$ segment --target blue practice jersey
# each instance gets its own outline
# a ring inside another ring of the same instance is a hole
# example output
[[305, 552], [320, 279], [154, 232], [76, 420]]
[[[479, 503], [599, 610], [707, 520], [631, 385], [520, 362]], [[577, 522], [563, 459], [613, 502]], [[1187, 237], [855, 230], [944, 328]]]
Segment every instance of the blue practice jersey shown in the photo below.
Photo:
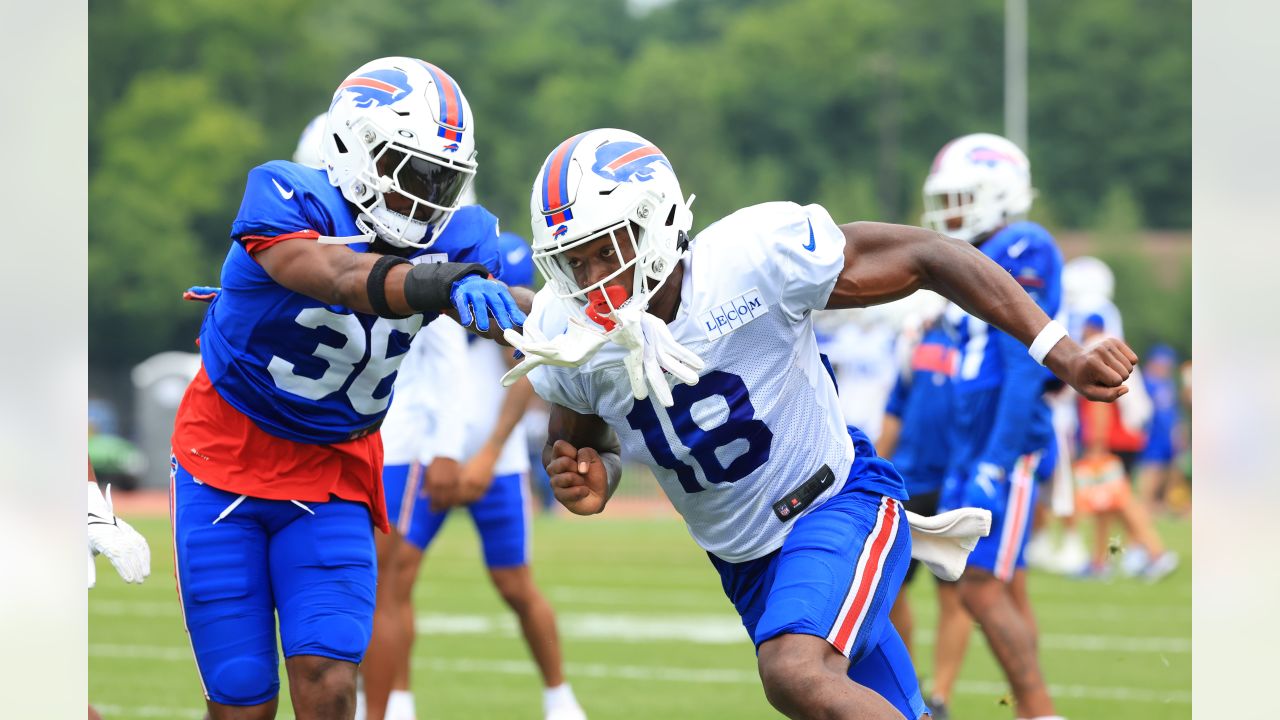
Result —
[[948, 332], [938, 324], [929, 329], [913, 351], [910, 368], [899, 376], [886, 408], [886, 413], [897, 416], [901, 422], [900, 436], [891, 462], [905, 478], [908, 491], [911, 495], [939, 491], [948, 469], [950, 455], [947, 429], [952, 421], [952, 395], [951, 378], [955, 371], [958, 353]]
[[[241, 208], [231, 230], [232, 243], [221, 273], [222, 290], [209, 308], [199, 338], [204, 369], [221, 397], [271, 435], [303, 443], [329, 444], [360, 436], [378, 426], [390, 403], [397, 369], [417, 330], [436, 316], [419, 314], [395, 321], [328, 304], [278, 285], [256, 261], [248, 250], [267, 237], [359, 236], [350, 203], [328, 181], [326, 172], [285, 161], [271, 161], [250, 171]], [[503, 267], [497, 244], [497, 219], [481, 206], [460, 208], [434, 244], [409, 256], [412, 262], [478, 262], [500, 276]], [[348, 245], [354, 252], [368, 252], [364, 242]]]
[[[961, 354], [953, 384], [955, 391], [952, 430], [952, 469], [966, 474], [976, 461], [994, 463], [1009, 472], [1019, 456], [1044, 449], [1053, 439], [1050, 410], [1042, 395], [1053, 375], [1034, 361], [1020, 341], [951, 305], [946, 315]], [[1062, 256], [1051, 235], [1036, 223], [1018, 222], [1000, 230], [980, 246], [981, 251], [1011, 274], [1050, 318], [1058, 315], [1061, 308]]]

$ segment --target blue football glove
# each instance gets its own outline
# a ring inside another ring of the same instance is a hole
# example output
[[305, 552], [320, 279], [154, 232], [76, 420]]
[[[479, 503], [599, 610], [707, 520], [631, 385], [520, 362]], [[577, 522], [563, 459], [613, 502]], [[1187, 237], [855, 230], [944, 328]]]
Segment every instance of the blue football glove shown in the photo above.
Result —
[[969, 477], [964, 490], [964, 506], [989, 510], [992, 515], [992, 521], [997, 522], [1003, 515], [1007, 505], [1009, 486], [1006, 472], [1000, 465], [980, 461]]
[[460, 323], [465, 327], [474, 323], [477, 330], [484, 332], [490, 330], [489, 315], [493, 316], [499, 327], [505, 330], [517, 326], [522, 326], [527, 318], [517, 305], [505, 284], [475, 275], [469, 275], [453, 283], [450, 297], [459, 316]]

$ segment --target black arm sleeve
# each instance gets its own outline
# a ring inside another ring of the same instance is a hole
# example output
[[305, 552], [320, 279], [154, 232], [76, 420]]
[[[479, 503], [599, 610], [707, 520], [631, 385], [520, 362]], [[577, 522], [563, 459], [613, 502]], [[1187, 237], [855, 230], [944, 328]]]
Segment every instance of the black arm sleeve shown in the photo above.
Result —
[[447, 263], [427, 263], [415, 265], [406, 276], [404, 290], [406, 301], [415, 311], [440, 311], [452, 309], [451, 293], [453, 284], [468, 275], [489, 276], [490, 272], [484, 265], [477, 263]]
[[385, 282], [388, 272], [395, 266], [401, 264], [408, 264], [409, 261], [403, 258], [388, 255], [380, 258], [375, 264], [369, 274], [366, 287], [368, 298], [377, 316], [392, 319], [401, 319], [407, 316], [395, 313], [390, 307], [386, 298]]

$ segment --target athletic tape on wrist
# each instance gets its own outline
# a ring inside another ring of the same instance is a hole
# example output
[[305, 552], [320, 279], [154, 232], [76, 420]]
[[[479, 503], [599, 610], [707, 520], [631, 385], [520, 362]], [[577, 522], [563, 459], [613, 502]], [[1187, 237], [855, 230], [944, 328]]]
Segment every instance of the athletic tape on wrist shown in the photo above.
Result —
[[386, 297], [385, 283], [386, 277], [390, 270], [397, 265], [404, 264], [409, 264], [409, 260], [399, 257], [387, 255], [378, 259], [371, 270], [367, 280], [366, 288], [370, 303], [376, 315], [390, 319], [401, 319], [409, 316], [396, 314], [390, 307]]
[[1068, 335], [1066, 328], [1056, 321], [1050, 321], [1038, 334], [1029, 347], [1028, 353], [1038, 364], [1043, 365], [1047, 355], [1060, 340]]

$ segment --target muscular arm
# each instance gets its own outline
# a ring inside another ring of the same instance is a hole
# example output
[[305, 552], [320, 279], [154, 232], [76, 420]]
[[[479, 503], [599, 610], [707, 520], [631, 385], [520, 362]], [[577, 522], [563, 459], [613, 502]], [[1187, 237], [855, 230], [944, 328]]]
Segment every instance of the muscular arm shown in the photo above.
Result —
[[[899, 299], [921, 289], [930, 289], [956, 303], [967, 312], [1008, 333], [1028, 347], [1050, 319], [1006, 271], [969, 244], [921, 228], [873, 222], [858, 222], [840, 226], [846, 238], [844, 267], [828, 300], [827, 309], [863, 307]], [[1045, 359], [1045, 366], [1090, 399], [1112, 401], [1127, 391], [1121, 384], [1138, 358], [1123, 342], [1111, 340], [1084, 350], [1067, 336], [1056, 343]]]
[[599, 416], [579, 414], [557, 404], [552, 404], [550, 409], [547, 441], [542, 453], [556, 498], [569, 510], [577, 514], [587, 515], [601, 512], [618, 485], [621, 475], [620, 444], [614, 431]]
[[[525, 376], [505, 391], [496, 422], [486, 443], [495, 453], [500, 452], [515, 427], [522, 419], [534, 394], [531, 382]], [[509, 368], [518, 363], [509, 353], [504, 353], [504, 359]]]
[[[371, 314], [375, 312], [369, 298], [367, 285], [370, 272], [375, 264], [383, 255], [375, 253], [357, 253], [344, 246], [320, 244], [310, 239], [299, 238], [282, 241], [254, 254], [255, 259], [277, 283], [289, 289], [329, 304], [346, 306], [358, 312]], [[407, 264], [393, 266], [386, 275], [385, 288], [387, 303], [393, 312], [404, 315], [430, 310], [440, 310], [457, 320], [457, 313], [451, 308], [415, 308], [410, 305], [405, 295], [405, 280], [412, 266]], [[512, 288], [511, 293], [521, 310], [528, 313], [532, 302], [532, 292], [522, 288]], [[479, 334], [499, 341], [503, 332], [492, 323], [489, 331]]]
[[[254, 258], [277, 283], [293, 291], [333, 305], [341, 305], [362, 313], [373, 314], [374, 310], [369, 300], [367, 289], [368, 275], [381, 255], [376, 253], [357, 253], [344, 246], [320, 244], [310, 239], [299, 238], [282, 241], [254, 254]], [[386, 293], [388, 303], [393, 311], [403, 315], [420, 312], [409, 306], [404, 294], [405, 279], [411, 266], [405, 264], [393, 267], [387, 274]]]

